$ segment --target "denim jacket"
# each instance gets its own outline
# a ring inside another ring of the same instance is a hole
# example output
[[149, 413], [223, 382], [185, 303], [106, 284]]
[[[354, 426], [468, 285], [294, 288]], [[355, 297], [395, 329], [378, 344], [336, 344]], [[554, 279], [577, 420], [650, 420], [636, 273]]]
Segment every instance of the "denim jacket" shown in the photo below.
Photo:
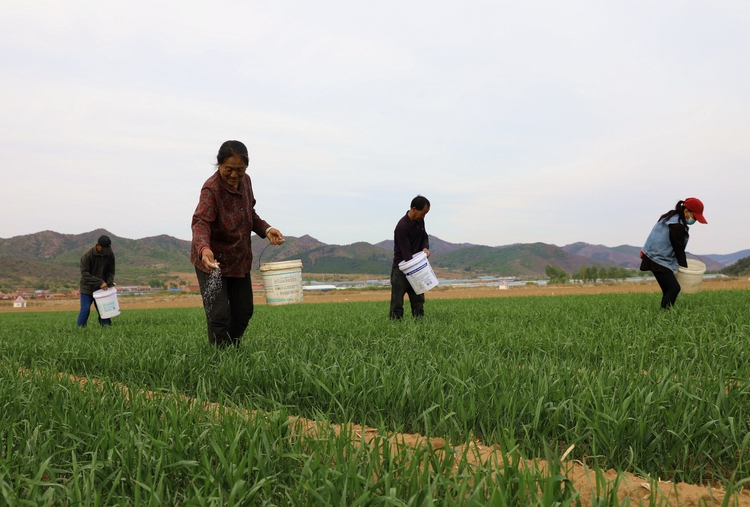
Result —
[[[679, 222], [679, 215], [674, 215], [664, 222], [658, 221], [653, 228], [644, 245], [642, 250], [645, 255], [654, 262], [670, 269], [674, 272], [677, 272], [679, 265], [673, 246], [670, 240], [670, 234], [669, 225], [675, 224]], [[689, 237], [686, 226], [684, 246], [686, 248]]]

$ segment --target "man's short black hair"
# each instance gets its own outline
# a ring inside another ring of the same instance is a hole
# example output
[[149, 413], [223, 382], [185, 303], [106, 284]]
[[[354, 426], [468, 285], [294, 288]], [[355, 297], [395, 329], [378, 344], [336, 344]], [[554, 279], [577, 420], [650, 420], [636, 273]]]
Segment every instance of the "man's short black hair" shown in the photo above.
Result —
[[425, 206], [430, 207], [430, 203], [428, 199], [424, 196], [418, 195], [411, 201], [411, 208], [415, 208], [419, 211], [423, 210]]

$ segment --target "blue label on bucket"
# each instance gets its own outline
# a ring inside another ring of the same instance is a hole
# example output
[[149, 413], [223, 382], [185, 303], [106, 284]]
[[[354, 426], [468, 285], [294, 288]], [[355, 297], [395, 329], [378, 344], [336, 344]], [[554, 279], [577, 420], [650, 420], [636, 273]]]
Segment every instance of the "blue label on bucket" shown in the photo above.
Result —
[[426, 263], [419, 266], [413, 270], [411, 271], [405, 272], [405, 275], [408, 276], [412, 275], [418, 272], [427, 267], [427, 263]]

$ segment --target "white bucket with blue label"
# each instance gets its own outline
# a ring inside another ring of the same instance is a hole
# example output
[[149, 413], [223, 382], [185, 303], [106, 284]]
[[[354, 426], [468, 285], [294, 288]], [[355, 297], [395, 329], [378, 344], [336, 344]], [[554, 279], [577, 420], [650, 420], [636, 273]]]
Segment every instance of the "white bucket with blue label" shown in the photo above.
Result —
[[265, 263], [260, 266], [260, 270], [263, 276], [266, 301], [268, 305], [282, 305], [302, 302], [303, 298], [302, 281], [301, 270], [302, 272], [302, 260], [292, 260], [290, 261], [285, 261]]
[[416, 294], [420, 295], [430, 290], [438, 285], [438, 280], [424, 252], [420, 252], [414, 255], [410, 261], [401, 261], [398, 266], [401, 271], [403, 272]]
[[117, 292], [115, 287], [111, 287], [105, 290], [98, 290], [92, 293], [95, 300], [97, 310], [101, 319], [106, 319], [120, 315], [119, 303], [117, 297]]

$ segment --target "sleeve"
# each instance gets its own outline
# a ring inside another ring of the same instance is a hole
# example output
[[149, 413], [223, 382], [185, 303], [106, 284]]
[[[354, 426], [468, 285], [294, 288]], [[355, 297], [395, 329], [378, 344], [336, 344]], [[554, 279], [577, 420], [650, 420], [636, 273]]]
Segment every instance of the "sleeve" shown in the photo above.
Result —
[[103, 280], [91, 274], [92, 261], [91, 257], [88, 252], [81, 257], [80, 262], [80, 269], [82, 278], [82, 282], [87, 286], [92, 287], [99, 287], [104, 280]]
[[422, 250], [427, 249], [429, 250], [429, 236], [425, 228], [423, 232]]
[[266, 230], [271, 226], [257, 214], [255, 208], [257, 201], [254, 196], [254, 192], [252, 186], [252, 182], [248, 175], [245, 175], [246, 180], [247, 190], [250, 193], [245, 197], [249, 200], [251, 212], [251, 230], [257, 234], [261, 238], [266, 239]]
[[669, 238], [679, 265], [683, 267], [687, 267], [687, 262], [685, 250], [687, 243], [687, 237], [685, 227], [679, 223], [669, 225]]
[[193, 235], [192, 240], [192, 248], [197, 257], [200, 258], [199, 252], [205, 247], [210, 248], [211, 233], [212, 225], [216, 218], [217, 214], [216, 204], [214, 195], [208, 188], [204, 187], [201, 191], [199, 202], [193, 215], [191, 227]]
[[271, 226], [258, 215], [255, 210], [256, 199], [253, 196], [252, 201], [252, 225], [253, 223], [252, 231], [256, 233], [259, 237], [265, 239], [266, 237], [266, 230]]
[[108, 264], [107, 270], [105, 274], [105, 281], [109, 287], [114, 286], [115, 266], [115, 257], [112, 252], [110, 261]]
[[408, 262], [412, 259], [412, 255], [410, 243], [408, 235], [408, 231], [406, 227], [402, 227], [399, 223], [394, 231], [394, 242], [397, 246], [400, 254], [403, 260]]

